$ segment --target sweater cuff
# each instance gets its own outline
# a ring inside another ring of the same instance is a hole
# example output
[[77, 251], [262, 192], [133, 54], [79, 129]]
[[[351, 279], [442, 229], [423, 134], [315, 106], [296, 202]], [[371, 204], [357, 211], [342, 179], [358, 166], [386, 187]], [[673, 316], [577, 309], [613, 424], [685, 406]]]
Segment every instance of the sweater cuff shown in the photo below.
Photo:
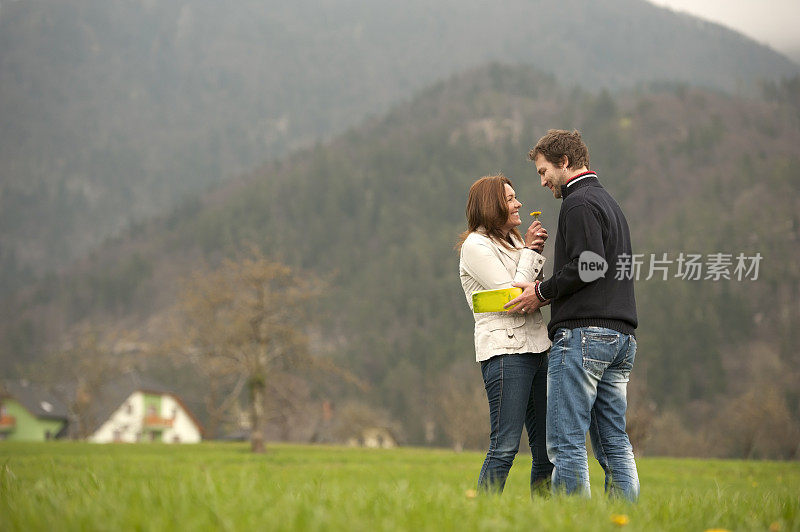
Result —
[[542, 295], [539, 288], [541, 284], [541, 282], [537, 282], [535, 285], [534, 290], [537, 297], [541, 302], [545, 302], [546, 300]]
[[552, 278], [538, 284], [537, 289], [537, 296], [546, 300], [553, 299], [554, 295], [554, 291], [552, 285]]

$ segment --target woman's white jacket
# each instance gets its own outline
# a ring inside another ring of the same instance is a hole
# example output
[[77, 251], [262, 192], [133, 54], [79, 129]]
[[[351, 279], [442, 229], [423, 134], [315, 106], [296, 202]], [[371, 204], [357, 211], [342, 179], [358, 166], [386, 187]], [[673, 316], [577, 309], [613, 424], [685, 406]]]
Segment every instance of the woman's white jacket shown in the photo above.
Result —
[[[489, 238], [483, 231], [479, 230], [468, 235], [461, 248], [459, 269], [461, 282], [468, 304], [472, 311], [472, 295], [473, 291], [507, 288], [512, 287], [512, 283], [522, 281], [533, 282], [541, 273], [545, 260], [543, 256], [532, 250], [524, 248], [522, 242], [515, 242], [520, 249], [509, 249]], [[500, 354], [523, 353], [538, 353], [546, 351], [551, 345], [541, 313], [539, 309], [529, 314], [510, 314], [506, 312], [473, 313], [475, 324], [474, 336], [475, 342], [476, 360], [480, 362]]]

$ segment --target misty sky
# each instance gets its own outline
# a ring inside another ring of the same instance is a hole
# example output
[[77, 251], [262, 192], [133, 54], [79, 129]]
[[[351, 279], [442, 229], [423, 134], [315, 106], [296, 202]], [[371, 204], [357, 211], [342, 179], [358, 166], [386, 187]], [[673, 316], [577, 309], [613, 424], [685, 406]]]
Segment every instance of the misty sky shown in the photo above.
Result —
[[649, 0], [654, 4], [671, 8], [676, 11], [683, 11], [719, 23], [742, 33], [781, 52], [788, 54], [797, 60], [800, 55], [800, 33], [797, 28], [797, 24], [800, 19], [800, 0], [718, 0]]

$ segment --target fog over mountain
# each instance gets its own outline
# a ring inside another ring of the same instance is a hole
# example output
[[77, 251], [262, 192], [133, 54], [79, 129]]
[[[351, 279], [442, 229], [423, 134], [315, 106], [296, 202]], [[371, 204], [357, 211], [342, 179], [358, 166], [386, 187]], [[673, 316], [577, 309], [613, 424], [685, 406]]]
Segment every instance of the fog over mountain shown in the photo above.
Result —
[[554, 75], [560, 82], [590, 90], [639, 86], [655, 81], [690, 84], [735, 94], [757, 94], [759, 82], [797, 74], [799, 68], [785, 57], [733, 31], [636, 0], [506, 0], [502, 2], [459, 0], [392, 2], [388, 0], [269, 1], [163, 0], [21, 0], [0, 5], [0, 293], [7, 293], [82, 256], [104, 238], [118, 233], [130, 223], [164, 211], [184, 195], [254, 168], [257, 164], [340, 132], [435, 81], [490, 60], [530, 64]]

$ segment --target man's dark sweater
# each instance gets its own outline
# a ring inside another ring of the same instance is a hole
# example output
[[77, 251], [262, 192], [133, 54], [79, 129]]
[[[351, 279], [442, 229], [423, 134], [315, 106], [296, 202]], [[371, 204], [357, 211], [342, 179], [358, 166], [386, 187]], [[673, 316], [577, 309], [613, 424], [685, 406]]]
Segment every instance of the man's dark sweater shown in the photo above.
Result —
[[[570, 179], [562, 188], [563, 203], [560, 210], [555, 244], [553, 277], [539, 284], [537, 294], [546, 299], [551, 299], [551, 319], [548, 326], [548, 334], [552, 341], [557, 329], [563, 327], [570, 328], [594, 326], [612, 329], [625, 334], [633, 334], [638, 324], [630, 264], [632, 249], [628, 225], [624, 215], [618, 204], [600, 184], [594, 172], [585, 172]], [[579, 258], [583, 251], [591, 251], [601, 257], [609, 264], [605, 276], [587, 283], [580, 279]], [[618, 275], [618, 260], [621, 256], [627, 268], [624, 275]]]

